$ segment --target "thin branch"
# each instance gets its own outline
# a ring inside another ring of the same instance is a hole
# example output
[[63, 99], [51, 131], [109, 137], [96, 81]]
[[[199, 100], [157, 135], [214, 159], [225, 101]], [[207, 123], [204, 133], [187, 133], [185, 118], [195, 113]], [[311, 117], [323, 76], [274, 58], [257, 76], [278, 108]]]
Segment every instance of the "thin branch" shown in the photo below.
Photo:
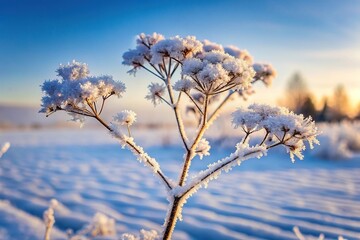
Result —
[[202, 110], [198, 105], [193, 97], [187, 92], [185, 92], [185, 93], [194, 104], [200, 113], [203, 115], [203, 111]]
[[266, 130], [266, 133], [263, 139], [260, 144], [260, 146], [263, 145], [269, 134], [269, 131]]
[[214, 165], [209, 166], [206, 170], [200, 172], [198, 177], [195, 177], [193, 181], [188, 183], [189, 184], [185, 185], [183, 191], [182, 190], [178, 196], [178, 197], [182, 197], [185, 196], [193, 190], [199, 189], [202, 185], [206, 185], [208, 181], [214, 179], [213, 175], [218, 174], [220, 174], [222, 170], [228, 169], [228, 166], [234, 165], [236, 161], [244, 161], [252, 157], [256, 157], [261, 156], [262, 151], [264, 150], [258, 147], [256, 149], [256, 147], [252, 149], [248, 149], [248, 151], [243, 153], [242, 155], [236, 152], [232, 154], [228, 157], [218, 161], [215, 167], [214, 166]]
[[166, 80], [161, 76], [152, 71], [143, 65], [139, 64], [141, 68], [142, 67], [143, 68], [150, 73], [163, 80], [164, 81]]
[[163, 69], [165, 73], [166, 76], [170, 76], [169, 75], [167, 71], [165, 62], [165, 58], [163, 56], [162, 61], [162, 63]]
[[[127, 139], [125, 142], [126, 144], [132, 151], [134, 153], [138, 156], [144, 157], [146, 159], [146, 163], [150, 165], [150, 167], [154, 168], [155, 166], [151, 163], [154, 161], [159, 165], [156, 161], [155, 159], [151, 158], [146, 154], [145, 153], [142, 148], [136, 145], [132, 142], [129, 142]], [[156, 174], [161, 180], [164, 184], [168, 190], [171, 190], [173, 188], [171, 184], [169, 179], [164, 175], [160, 169], [155, 171]], [[92, 116], [98, 121], [106, 128], [111, 132], [113, 132], [113, 129], [98, 116]]]
[[168, 105], [172, 108], [173, 108], [173, 105], [171, 104], [164, 98], [160, 95], [156, 93], [155, 95], [158, 97]]
[[97, 114], [98, 112], [96, 102], [94, 102], [93, 105], [96, 112]]
[[171, 78], [177, 69], [179, 65], [179, 63], [177, 62], [170, 75]]
[[173, 90], [171, 84], [171, 77], [169, 76], [167, 76], [167, 88], [170, 100], [170, 102], [172, 105], [174, 111], [177, 124], [180, 135], [180, 136], [187, 151], [189, 150], [189, 148], [187, 144], [187, 138], [186, 133], [184, 129], [183, 123], [180, 112], [178, 107], [180, 99], [180, 93], [178, 99], [178, 100], [175, 105], [175, 102]]
[[232, 92], [230, 92], [220, 104], [212, 114], [209, 118], [209, 122], [212, 122], [216, 117], [218, 113], [222, 110], [226, 103], [230, 100], [233, 95], [233, 94], [237, 93], [234, 91]]
[[244, 144], [251, 133], [249, 132], [245, 132], [246, 134], [242, 142]]
[[158, 69], [157, 70], [156, 66], [151, 63], [149, 59], [148, 61], [149, 65], [153, 67], [158, 74], [161, 75], [162, 79], [165, 79], [165, 77], [162, 72]]
[[191, 164], [191, 160], [193, 159], [195, 155], [195, 151], [199, 143], [205, 132], [208, 127], [207, 121], [208, 101], [208, 95], [205, 95], [204, 105], [204, 109], [202, 119], [202, 124], [194, 141], [190, 148], [187, 152], [184, 163], [182, 169], [181, 175], [179, 181], [179, 186], [183, 186], [185, 182]]
[[101, 114], [104, 108], [104, 106], [106, 98], [103, 97], [102, 100], [101, 109], [100, 107], [99, 116]]

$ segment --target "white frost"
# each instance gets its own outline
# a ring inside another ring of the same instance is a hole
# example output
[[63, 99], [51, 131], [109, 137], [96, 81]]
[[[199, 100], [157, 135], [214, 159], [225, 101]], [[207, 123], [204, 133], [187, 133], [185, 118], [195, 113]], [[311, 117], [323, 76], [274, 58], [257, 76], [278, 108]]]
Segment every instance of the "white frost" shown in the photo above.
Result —
[[130, 126], [136, 121], [136, 113], [130, 110], [123, 110], [115, 116], [114, 117], [114, 121], [115, 121], [121, 124], [121, 125], [125, 125]]

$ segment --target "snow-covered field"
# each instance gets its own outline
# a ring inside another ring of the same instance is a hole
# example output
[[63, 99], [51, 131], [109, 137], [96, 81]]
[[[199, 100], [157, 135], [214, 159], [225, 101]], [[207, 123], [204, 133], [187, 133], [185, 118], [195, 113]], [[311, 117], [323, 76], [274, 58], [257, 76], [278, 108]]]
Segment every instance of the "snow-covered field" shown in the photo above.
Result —
[[[61, 204], [55, 213], [56, 219], [56, 228], [52, 235], [54, 239], [66, 239], [66, 230], [70, 228], [76, 231], [88, 223], [97, 211], [115, 219], [118, 233], [129, 232], [137, 233], [141, 229], [154, 229], [159, 231], [166, 213], [167, 203], [165, 191], [147, 168], [141, 166], [128, 151], [124, 150], [107, 134], [102, 130], [48, 130], [17, 132], [1, 132], [0, 143], [11, 142], [11, 147], [0, 160], [0, 239], [39, 239], [43, 238], [44, 226], [41, 219], [50, 199], [55, 197]], [[347, 239], [360, 239], [360, 156], [355, 154], [350, 159], [333, 161], [318, 159], [306, 153], [305, 160], [292, 164], [287, 154], [277, 150], [260, 160], [252, 160], [245, 162], [230, 173], [223, 175], [188, 201], [183, 214], [184, 221], [177, 223], [174, 239], [296, 239], [291, 229], [297, 225], [304, 235], [318, 236], [324, 232], [326, 239], [334, 239], [340, 235]], [[134, 133], [151, 155], [157, 157], [165, 173], [173, 178], [177, 179], [177, 172], [181, 165], [182, 148], [173, 142], [165, 129], [160, 136], [160, 145], [152, 145], [156, 141], [150, 132], [143, 130]], [[202, 169], [211, 161], [223, 157], [234, 149], [226, 148], [217, 151], [214, 146], [211, 156], [202, 160], [194, 159], [192, 171]]]

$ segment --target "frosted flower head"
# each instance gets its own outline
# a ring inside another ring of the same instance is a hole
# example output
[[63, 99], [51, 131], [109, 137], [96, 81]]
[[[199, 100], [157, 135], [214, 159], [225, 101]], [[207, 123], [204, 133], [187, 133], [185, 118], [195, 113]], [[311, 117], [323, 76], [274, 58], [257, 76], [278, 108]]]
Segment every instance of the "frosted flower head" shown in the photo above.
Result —
[[64, 80], [78, 80], [87, 77], [89, 74], [89, 72], [87, 64], [75, 61], [74, 59], [72, 62], [65, 65], [60, 64], [60, 66], [56, 71], [60, 77]]
[[228, 46], [224, 48], [224, 51], [228, 54], [236, 58], [237, 58], [241, 59], [245, 61], [250, 65], [253, 63], [253, 58], [247, 50], [241, 50], [235, 46]]
[[99, 213], [96, 213], [92, 220], [92, 222], [87, 226], [86, 227], [91, 235], [92, 237], [103, 236], [112, 236], [116, 233], [115, 224], [115, 219], [108, 217], [105, 214], [97, 212]]
[[277, 75], [277, 73], [276, 71], [271, 64], [268, 64], [256, 63], [252, 65], [256, 73], [255, 78], [256, 79], [263, 81], [266, 86], [272, 85], [271, 84], [273, 80]]
[[130, 49], [122, 55], [123, 59], [123, 60], [122, 64], [126, 65], [133, 66], [133, 70], [132, 68], [128, 73], [132, 73], [135, 74], [137, 69], [145, 64], [145, 62], [150, 60], [151, 59], [151, 55], [150, 50], [152, 46], [161, 40], [165, 39], [164, 38], [161, 34], [155, 33], [148, 35], [142, 33], [137, 36], [135, 49]]
[[273, 107], [263, 104], [254, 104], [245, 109], [240, 109], [232, 114], [232, 121], [235, 128], [240, 127], [246, 132], [256, 129], [265, 129], [267, 133], [274, 136], [274, 138], [278, 140], [278, 145], [280, 144], [285, 146], [290, 154], [292, 161], [295, 155], [302, 160], [302, 152], [305, 148], [304, 141], [308, 142], [311, 148], [313, 148], [313, 144], [320, 144], [316, 137], [319, 133], [314, 121], [310, 117], [304, 118], [303, 114], [298, 115], [282, 107]]
[[210, 155], [210, 151], [209, 153], [211, 147], [208, 141], [204, 138], [200, 140], [196, 149], [196, 152], [199, 156], [201, 160], [204, 157], [202, 156], [206, 156]]
[[174, 84], [174, 90], [179, 91], [188, 92], [195, 87], [195, 83], [192, 81], [188, 79], [182, 79], [178, 81]]
[[161, 40], [165, 39], [164, 38], [164, 36], [155, 32], [151, 34], [148, 34], [142, 33], [138, 35], [136, 41], [137, 45], [143, 45], [149, 48]]
[[[79, 120], [78, 115], [84, 115], [89, 116], [91, 112], [89, 109], [86, 109], [88, 105], [94, 104], [100, 100], [104, 101], [108, 98], [114, 95], [120, 97], [126, 90], [124, 83], [115, 80], [110, 76], [87, 76], [82, 73], [86, 70], [79, 68], [86, 66], [87, 70], [87, 65], [82, 63], [75, 62], [65, 67], [60, 67], [61, 71], [58, 71], [62, 78], [63, 79], [58, 79], [45, 81], [41, 87], [44, 94], [42, 98], [42, 107], [40, 111], [49, 114], [59, 110], [63, 110], [73, 114], [74, 119]], [[63, 75], [70, 72], [72, 74]]]
[[144, 46], [138, 46], [134, 49], [131, 49], [124, 53], [122, 57], [123, 57], [123, 61], [122, 64], [127, 65], [133, 66], [134, 68], [135, 69], [143, 65], [145, 61], [145, 56], [148, 55], [149, 55], [149, 49], [148, 49]]
[[205, 52], [193, 58], [185, 60], [183, 64], [182, 74], [193, 80], [196, 85], [196, 89], [201, 92], [207, 94], [216, 94], [224, 91], [233, 89], [235, 90], [249, 87], [255, 74], [254, 70], [244, 60], [236, 58], [220, 51], [212, 51], [210, 52]]
[[183, 60], [191, 57], [197, 53], [202, 51], [202, 43], [193, 36], [189, 36], [184, 38], [177, 36], [175, 37], [161, 40], [152, 46], [150, 51], [151, 53], [151, 58], [150, 62], [153, 64], [161, 64], [164, 58], [172, 58], [178, 61], [182, 62]]
[[259, 124], [262, 119], [261, 115], [255, 112], [250, 109], [240, 108], [232, 114], [232, 123], [234, 128], [236, 128], [241, 127], [245, 132], [249, 133], [255, 131], [258, 127]]
[[115, 116], [114, 117], [114, 121], [115, 121], [121, 124], [119, 125], [124, 125], [131, 126], [136, 120], [136, 113], [130, 110], [123, 110]]
[[160, 103], [162, 102], [161, 96], [162, 97], [165, 93], [165, 87], [163, 84], [155, 83], [151, 83], [148, 87], [149, 91], [148, 95], [145, 98], [151, 101], [154, 105], [155, 106]]

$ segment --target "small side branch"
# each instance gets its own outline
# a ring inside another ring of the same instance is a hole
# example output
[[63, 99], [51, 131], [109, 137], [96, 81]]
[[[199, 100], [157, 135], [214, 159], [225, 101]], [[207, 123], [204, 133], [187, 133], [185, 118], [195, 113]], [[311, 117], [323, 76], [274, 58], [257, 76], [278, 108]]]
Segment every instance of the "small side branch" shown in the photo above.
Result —
[[119, 133], [116, 132], [106, 123], [98, 116], [94, 116], [94, 118], [98, 121], [114, 135], [115, 137], [121, 141], [121, 143], [128, 147], [128, 149], [132, 151], [135, 156], [138, 157], [138, 160], [145, 163], [146, 165], [150, 167], [156, 176], [158, 176], [161, 181], [165, 186], [167, 190], [171, 190], [173, 187], [171, 183], [171, 180], [163, 174], [158, 163], [155, 159], [150, 157], [147, 153], [144, 152], [143, 148], [135, 144], [131, 138], [124, 136]]
[[237, 92], [233, 91], [229, 93], [216, 109], [209, 118], [209, 121], [210, 123], [213, 122], [223, 108], [226, 104], [226, 103], [230, 101], [232, 97], [232, 96]]
[[173, 91], [171, 84], [171, 77], [169, 74], [167, 77], [167, 88], [170, 100], [171, 105], [172, 104], [175, 115], [176, 120], [180, 136], [185, 147], [188, 152], [189, 148], [187, 144], [187, 136], [184, 127], [183, 122], [181, 116], [181, 112], [180, 114], [178, 106], [179, 104], [181, 95], [180, 94], [177, 101], [175, 104], [175, 99]]
[[185, 92], [185, 93], [193, 103], [197, 109], [201, 114], [202, 115], [203, 115], [203, 111], [202, 110], [191, 95], [187, 92]]
[[237, 150], [228, 157], [218, 161], [216, 163], [209, 165], [207, 169], [201, 172], [196, 176], [195, 176], [193, 180], [184, 186], [183, 191], [180, 191], [178, 197], [189, 196], [195, 192], [202, 186], [207, 186], [208, 182], [216, 178], [220, 175], [222, 171], [229, 171], [235, 166], [248, 159], [258, 157], [258, 158], [266, 154], [266, 148], [261, 146], [250, 147], [246, 144], [242, 144]]

